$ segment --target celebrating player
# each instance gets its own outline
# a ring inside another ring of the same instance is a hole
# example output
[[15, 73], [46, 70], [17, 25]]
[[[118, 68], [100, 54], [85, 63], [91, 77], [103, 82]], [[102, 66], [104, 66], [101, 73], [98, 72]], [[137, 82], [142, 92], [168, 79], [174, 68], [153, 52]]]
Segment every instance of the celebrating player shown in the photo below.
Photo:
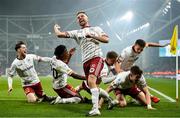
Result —
[[116, 65], [116, 69], [117, 73], [124, 71], [126, 71], [130, 70], [130, 69], [134, 64], [136, 60], [137, 60], [144, 49], [146, 47], [164, 47], [170, 44], [161, 45], [157, 43], [155, 43], [145, 42], [145, 41], [141, 39], [137, 39], [139, 40], [136, 40], [135, 44], [124, 49], [122, 51], [119, 57], [118, 58], [117, 63], [114, 65]]
[[124, 96], [127, 95], [129, 95], [135, 99], [141, 102], [142, 104], [147, 105], [147, 109], [154, 109], [151, 105], [150, 93], [149, 92], [147, 84], [144, 77], [142, 75], [143, 72], [142, 71], [138, 66], [132, 66], [130, 69], [130, 71], [125, 71], [118, 74], [116, 78], [107, 89], [108, 93], [109, 92], [113, 90], [115, 90], [114, 91], [116, 95], [117, 102], [116, 100], [114, 104], [119, 103], [120, 107], [125, 107], [127, 104]]
[[[134, 64], [135, 62], [139, 57], [141, 53], [145, 47], [164, 47], [168, 45], [169, 44], [161, 45], [157, 43], [152, 43], [143, 41], [145, 40], [139, 39], [137, 40], [136, 40], [135, 44], [124, 49], [122, 51], [120, 55], [117, 60], [116, 65], [115, 63], [115, 68], [117, 73], [124, 71], [126, 71], [130, 70], [130, 69]], [[156, 97], [151, 95], [151, 100], [156, 103], [160, 101], [160, 99]]]
[[[104, 60], [104, 64], [103, 68], [99, 77], [105, 85], [106, 84], [111, 82], [116, 78], [116, 74], [113, 64], [114, 66], [114, 62], [115, 63], [118, 56], [118, 54], [117, 53], [113, 51], [109, 51], [106, 56], [106, 59]], [[112, 107], [111, 103], [112, 101], [112, 100], [107, 92], [105, 91], [101, 88], [100, 87], [100, 91], [99, 96], [108, 100], [108, 109], [111, 109]], [[84, 82], [80, 85], [76, 87], [76, 89], [79, 93], [82, 90], [84, 90], [91, 94], [89, 87], [90, 86], [88, 86], [86, 81], [82, 81]], [[99, 108], [101, 108], [102, 104], [102, 102], [99, 102]]]
[[87, 115], [90, 116], [96, 115], [100, 115], [100, 112], [98, 108], [99, 92], [98, 86], [96, 84], [97, 79], [103, 67], [102, 51], [101, 50], [100, 45], [99, 47], [100, 42], [104, 43], [108, 43], [109, 38], [108, 37], [100, 27], [92, 27], [89, 25], [88, 18], [87, 14], [84, 12], [82, 11], [77, 13], [77, 21], [79, 24], [81, 28], [80, 30], [76, 30], [64, 32], [60, 31], [60, 26], [56, 24], [54, 27], [55, 34], [60, 38], [73, 38], [79, 44], [82, 51], [82, 55], [83, 65], [84, 70], [87, 80], [88, 86], [89, 86], [92, 98], [92, 102], [93, 106], [91, 111], [89, 111]]
[[55, 92], [59, 95], [56, 99], [57, 100], [52, 101], [51, 104], [64, 103], [79, 103], [82, 99], [82, 98], [74, 88], [69, 84], [67, 84], [67, 79], [68, 75], [73, 77], [74, 78], [82, 80], [85, 80], [85, 77], [77, 74], [70, 69], [66, 63], [70, 60], [70, 55], [65, 46], [64, 45], [60, 45], [56, 47], [54, 53], [54, 55], [56, 56], [52, 57], [51, 65], [53, 73], [53, 88]]
[[37, 100], [50, 101], [54, 99], [54, 97], [50, 97], [46, 96], [46, 95], [43, 91], [40, 81], [37, 75], [37, 73], [34, 67], [34, 61], [38, 61], [38, 62], [42, 61], [45, 62], [49, 62], [51, 59], [47, 57], [42, 57], [32, 54], [27, 54], [27, 50], [26, 46], [24, 42], [21, 41], [16, 44], [15, 49], [17, 53], [17, 57], [16, 58], [11, 65], [10, 69], [8, 73], [8, 91], [9, 93], [13, 90], [12, 85], [13, 81], [12, 78], [15, 74], [17, 71], [17, 73], [21, 78], [22, 85], [27, 98], [27, 101], [30, 102], [36, 102]]

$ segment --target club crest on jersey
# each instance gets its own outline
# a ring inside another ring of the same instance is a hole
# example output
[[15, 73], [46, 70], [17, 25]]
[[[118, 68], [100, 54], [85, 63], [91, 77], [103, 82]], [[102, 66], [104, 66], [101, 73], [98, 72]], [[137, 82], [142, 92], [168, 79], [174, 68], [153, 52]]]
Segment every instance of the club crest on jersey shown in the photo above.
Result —
[[95, 71], [95, 69], [94, 68], [90, 68], [89, 72], [91, 73]]

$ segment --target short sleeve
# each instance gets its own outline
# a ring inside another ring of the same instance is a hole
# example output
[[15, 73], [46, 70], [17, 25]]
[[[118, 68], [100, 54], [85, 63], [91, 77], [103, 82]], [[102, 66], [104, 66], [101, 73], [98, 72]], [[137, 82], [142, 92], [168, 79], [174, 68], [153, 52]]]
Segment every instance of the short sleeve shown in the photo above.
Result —
[[116, 76], [115, 80], [111, 83], [111, 85], [113, 88], [117, 88], [123, 81], [122, 80], [122, 74], [120, 73]]
[[63, 63], [62, 61], [58, 61], [58, 67], [56, 69], [64, 73], [68, 74], [68, 75], [72, 73], [72, 69], [69, 68], [67, 64]]
[[137, 85], [141, 88], [143, 88], [147, 86], [147, 84], [144, 76], [142, 74], [142, 76], [137, 83]]
[[126, 50], [123, 50], [119, 56], [118, 59], [118, 61], [122, 62], [126, 57]]
[[103, 35], [109, 36], [99, 27], [96, 27], [96, 33], [97, 31], [98, 35], [102, 36]]

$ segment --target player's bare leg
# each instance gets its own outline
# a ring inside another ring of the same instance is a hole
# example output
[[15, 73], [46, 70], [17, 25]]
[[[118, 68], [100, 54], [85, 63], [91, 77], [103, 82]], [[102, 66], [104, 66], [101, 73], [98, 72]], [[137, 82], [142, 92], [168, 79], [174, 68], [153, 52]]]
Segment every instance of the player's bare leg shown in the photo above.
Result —
[[145, 94], [142, 92], [140, 92], [137, 96], [137, 100], [141, 103], [145, 105], [147, 105], [146, 98], [145, 99]]

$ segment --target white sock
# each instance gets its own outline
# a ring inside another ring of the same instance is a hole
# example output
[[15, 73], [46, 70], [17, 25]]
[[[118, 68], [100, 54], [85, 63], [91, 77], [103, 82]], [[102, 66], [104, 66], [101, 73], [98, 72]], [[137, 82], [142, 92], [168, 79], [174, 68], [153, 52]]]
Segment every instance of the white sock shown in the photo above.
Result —
[[65, 103], [63, 104], [68, 103], [78, 103], [82, 100], [78, 97], [73, 97], [69, 98], [62, 98], [57, 102], [60, 103]]
[[112, 103], [115, 105], [120, 103], [119, 102], [119, 101], [115, 99], [115, 101], [114, 99]]
[[92, 96], [91, 95], [93, 107], [94, 109], [98, 109], [99, 95], [99, 89], [97, 88], [94, 88], [90, 89]]
[[110, 98], [108, 97], [110, 97], [108, 93], [104, 90], [102, 88], [98, 89], [100, 90], [99, 95], [100, 96], [108, 100], [110, 100]]

